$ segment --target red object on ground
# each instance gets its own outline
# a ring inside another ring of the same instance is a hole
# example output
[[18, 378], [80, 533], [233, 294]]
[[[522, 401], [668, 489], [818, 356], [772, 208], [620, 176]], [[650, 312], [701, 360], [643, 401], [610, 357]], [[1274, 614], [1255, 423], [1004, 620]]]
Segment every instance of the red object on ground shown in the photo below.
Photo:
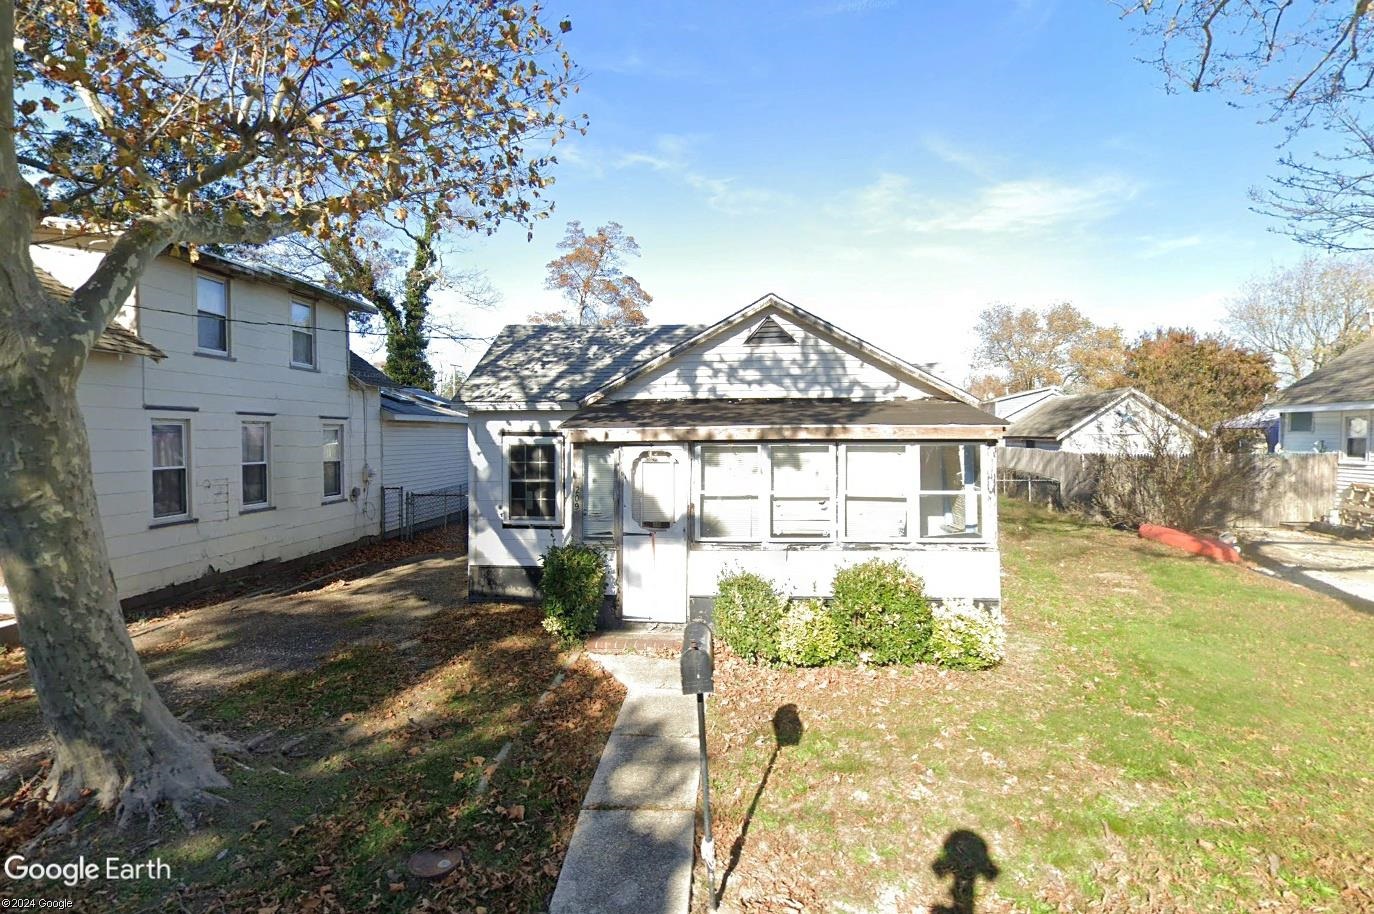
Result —
[[1197, 536], [1176, 529], [1150, 524], [1141, 524], [1138, 533], [1141, 538], [1153, 540], [1178, 549], [1224, 563], [1241, 563], [1241, 556], [1235, 547], [1215, 538]]

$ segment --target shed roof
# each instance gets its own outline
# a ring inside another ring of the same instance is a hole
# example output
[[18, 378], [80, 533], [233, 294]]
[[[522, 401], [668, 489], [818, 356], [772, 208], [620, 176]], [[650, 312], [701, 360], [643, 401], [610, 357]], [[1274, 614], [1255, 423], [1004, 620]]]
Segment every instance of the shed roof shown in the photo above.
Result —
[[[102, 333], [92, 348], [96, 351], [123, 355], [127, 354], [147, 357], [159, 361], [166, 358], [166, 354], [157, 347], [144, 340], [135, 333], [119, 325], [111, 323]], [[35, 266], [34, 271], [41, 286], [60, 301], [71, 301], [74, 291], [66, 286], [46, 271]]]
[[1374, 401], [1374, 337], [1355, 346], [1299, 380], [1280, 393], [1274, 405], [1280, 407], [1312, 406], [1331, 403], [1361, 403]]
[[630, 327], [583, 327], [556, 325], [514, 324], [502, 328], [462, 386], [462, 400], [468, 403], [491, 402], [575, 402], [604, 386], [607, 382], [701, 332], [702, 325], [661, 325]]
[[1046, 400], [1024, 413], [1007, 428], [1007, 438], [1050, 438], [1057, 439], [1065, 435], [1086, 419], [1108, 407], [1131, 392], [1132, 388], [1115, 388], [1103, 391], [1055, 397]]
[[349, 373], [354, 379], [371, 386], [383, 388], [395, 388], [401, 386], [383, 371], [355, 352], [350, 350], [349, 355]]

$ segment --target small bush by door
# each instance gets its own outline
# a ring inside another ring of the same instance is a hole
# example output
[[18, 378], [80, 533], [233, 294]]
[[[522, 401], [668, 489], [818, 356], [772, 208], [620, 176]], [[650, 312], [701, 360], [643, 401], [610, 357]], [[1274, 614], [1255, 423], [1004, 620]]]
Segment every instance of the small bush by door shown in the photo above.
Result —
[[545, 615], [543, 627], [566, 644], [577, 642], [594, 631], [598, 613], [604, 599], [608, 571], [606, 558], [602, 550], [595, 546], [574, 543], [563, 546], [553, 546], [541, 556], [542, 573], [540, 581]]

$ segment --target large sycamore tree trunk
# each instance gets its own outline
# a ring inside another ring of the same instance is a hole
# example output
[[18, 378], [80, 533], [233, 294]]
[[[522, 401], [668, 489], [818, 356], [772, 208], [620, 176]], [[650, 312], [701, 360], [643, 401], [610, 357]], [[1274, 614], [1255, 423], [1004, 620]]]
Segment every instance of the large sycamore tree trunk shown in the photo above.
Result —
[[12, 599], [33, 685], [56, 748], [46, 790], [54, 801], [70, 801], [91, 789], [103, 807], [117, 806], [121, 823], [152, 812], [164, 800], [185, 817], [188, 803], [206, 796], [203, 791], [228, 784], [215, 768], [211, 742], [172, 715], [148, 678], [127, 631], [117, 597], [95, 495], [89, 445], [75, 390], [89, 347], [79, 314], [47, 296], [36, 282], [26, 251], [7, 244], [0, 258], [0, 369], [0, 562]]

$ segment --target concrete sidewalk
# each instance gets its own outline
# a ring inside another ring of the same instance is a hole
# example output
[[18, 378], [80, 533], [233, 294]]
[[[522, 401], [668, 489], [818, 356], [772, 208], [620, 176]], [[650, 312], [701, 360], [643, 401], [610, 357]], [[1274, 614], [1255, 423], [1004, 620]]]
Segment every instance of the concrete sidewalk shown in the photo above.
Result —
[[699, 783], [695, 699], [681, 694], [678, 666], [674, 661], [641, 656], [590, 654], [627, 687], [628, 693], [584, 801], [550, 907], [550, 914], [686, 914], [689, 908], [694, 851], [695, 815]]

